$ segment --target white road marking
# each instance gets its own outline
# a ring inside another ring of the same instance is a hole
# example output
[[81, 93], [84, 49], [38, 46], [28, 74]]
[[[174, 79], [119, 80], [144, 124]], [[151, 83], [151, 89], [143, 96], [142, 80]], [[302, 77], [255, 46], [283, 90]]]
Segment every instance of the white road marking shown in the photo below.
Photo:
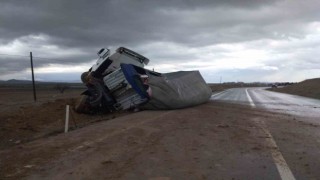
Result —
[[227, 92], [228, 91], [223, 91], [212, 95], [210, 99], [213, 99], [213, 97], [220, 95], [223, 93]]
[[250, 106], [255, 107], [255, 104], [254, 104], [252, 99], [249, 94], [247, 90], [249, 89], [244, 90], [246, 91], [246, 93], [248, 100], [250, 104]]
[[[265, 122], [261, 120], [255, 119], [256, 122], [266, 135], [266, 141], [271, 148], [271, 154], [274, 162], [276, 166], [280, 176], [282, 180], [295, 180], [295, 178], [287, 163], [286, 162], [275, 141], [271, 134], [267, 128]], [[246, 88], [246, 93], [249, 102], [252, 107], [255, 107], [255, 105]]]
[[281, 179], [286, 180], [295, 180], [295, 178], [289, 167], [281, 153], [274, 139], [266, 127], [264, 121], [259, 120], [261, 121], [256, 121], [261, 124], [260, 125], [261, 129], [263, 130], [266, 135], [266, 140], [268, 144], [271, 148], [270, 147], [271, 152], [274, 162], [275, 163], [281, 178]]

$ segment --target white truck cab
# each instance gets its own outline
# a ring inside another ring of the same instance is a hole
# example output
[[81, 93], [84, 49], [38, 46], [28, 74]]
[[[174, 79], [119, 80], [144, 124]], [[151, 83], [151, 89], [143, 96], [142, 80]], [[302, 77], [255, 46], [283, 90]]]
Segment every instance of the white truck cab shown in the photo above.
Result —
[[[88, 112], [92, 109], [99, 109], [99, 107], [104, 107], [110, 110], [110, 111], [115, 110], [123, 109], [124, 110], [136, 107], [138, 105], [146, 102], [149, 98], [142, 97], [135, 91], [127, 80], [125, 76], [121, 67], [121, 64], [133, 65], [142, 68], [149, 63], [149, 59], [133, 51], [123, 47], [119, 47], [116, 52], [110, 55], [110, 50], [106, 48], [103, 48], [97, 52], [99, 58], [95, 64], [86, 72], [82, 73], [81, 78], [82, 81], [88, 88], [82, 95], [80, 102], [77, 104], [76, 109], [77, 112]], [[147, 79], [146, 75], [142, 77]]]
[[103, 76], [108, 74], [118, 69], [119, 68], [121, 63], [128, 64], [132, 64], [136, 66], [143, 67], [149, 63], [149, 59], [131, 50], [124, 47], [119, 47], [116, 51], [116, 52], [111, 55], [110, 54], [110, 50], [106, 48], [101, 48], [103, 49], [99, 50], [97, 54], [98, 54], [99, 58], [96, 63], [92, 66], [91, 71], [99, 71], [102, 75]]

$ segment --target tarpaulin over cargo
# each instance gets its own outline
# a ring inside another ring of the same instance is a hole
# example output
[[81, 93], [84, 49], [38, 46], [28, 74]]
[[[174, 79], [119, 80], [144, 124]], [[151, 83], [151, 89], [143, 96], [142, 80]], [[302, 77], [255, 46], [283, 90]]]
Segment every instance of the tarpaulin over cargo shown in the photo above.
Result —
[[181, 71], [177, 72], [169, 73], [165, 74], [161, 74], [161, 76], [157, 76], [147, 73], [149, 77], [148, 80], [148, 85], [150, 86], [152, 93], [150, 99], [147, 103], [142, 106], [145, 109], [176, 109], [188, 107], [198, 105], [207, 102], [211, 96], [212, 92], [202, 77], [199, 71]]

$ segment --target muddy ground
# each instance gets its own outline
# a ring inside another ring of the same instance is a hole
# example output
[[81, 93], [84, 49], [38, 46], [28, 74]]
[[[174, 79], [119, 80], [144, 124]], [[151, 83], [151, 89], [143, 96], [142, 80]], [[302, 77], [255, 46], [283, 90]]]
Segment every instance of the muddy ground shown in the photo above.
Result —
[[0, 88], [0, 145], [0, 150], [5, 149], [9, 147], [41, 138], [56, 135], [64, 131], [66, 111], [66, 105], [70, 105], [70, 130], [72, 130], [83, 127], [89, 124], [100, 121], [115, 118], [126, 114], [126, 112], [104, 114], [88, 115], [75, 113], [73, 109], [78, 100], [80, 93], [84, 90], [80, 89], [66, 90], [63, 94], [55, 90], [40, 89], [37, 93], [37, 102], [34, 102], [32, 90], [23, 88]]
[[79, 127], [66, 134], [62, 133], [64, 126], [65, 104], [73, 105], [79, 92], [70, 92], [63, 95], [56, 95], [50, 98], [45, 98], [37, 103], [25, 102], [21, 104], [17, 103], [1, 101], [3, 107], [1, 114], [0, 179], [154, 179], [262, 179], [276, 179], [280, 178], [270, 152], [274, 147], [267, 143], [266, 139], [271, 138], [266, 135], [257, 122], [265, 122], [287, 161], [298, 179], [314, 179], [320, 176], [318, 162], [320, 161], [318, 153], [319, 144], [313, 143], [319, 129], [318, 125], [306, 123], [301, 118], [283, 114], [273, 113], [243, 105], [230, 104], [214, 101], [198, 106], [184, 109], [167, 111], [143, 111], [136, 113], [126, 113], [90, 116], [73, 114], [73, 118]]

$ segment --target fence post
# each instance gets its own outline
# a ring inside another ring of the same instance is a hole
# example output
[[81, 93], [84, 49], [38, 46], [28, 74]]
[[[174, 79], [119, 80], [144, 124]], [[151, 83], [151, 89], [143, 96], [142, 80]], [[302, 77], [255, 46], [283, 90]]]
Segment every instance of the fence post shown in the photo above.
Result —
[[32, 52], [30, 52], [30, 56], [31, 66], [32, 75], [33, 89], [34, 101], [36, 102], [37, 101], [36, 94], [35, 83], [34, 76], [33, 63], [33, 59]]
[[66, 112], [65, 125], [65, 133], [69, 132], [68, 131], [69, 121], [69, 105], [66, 105]]

